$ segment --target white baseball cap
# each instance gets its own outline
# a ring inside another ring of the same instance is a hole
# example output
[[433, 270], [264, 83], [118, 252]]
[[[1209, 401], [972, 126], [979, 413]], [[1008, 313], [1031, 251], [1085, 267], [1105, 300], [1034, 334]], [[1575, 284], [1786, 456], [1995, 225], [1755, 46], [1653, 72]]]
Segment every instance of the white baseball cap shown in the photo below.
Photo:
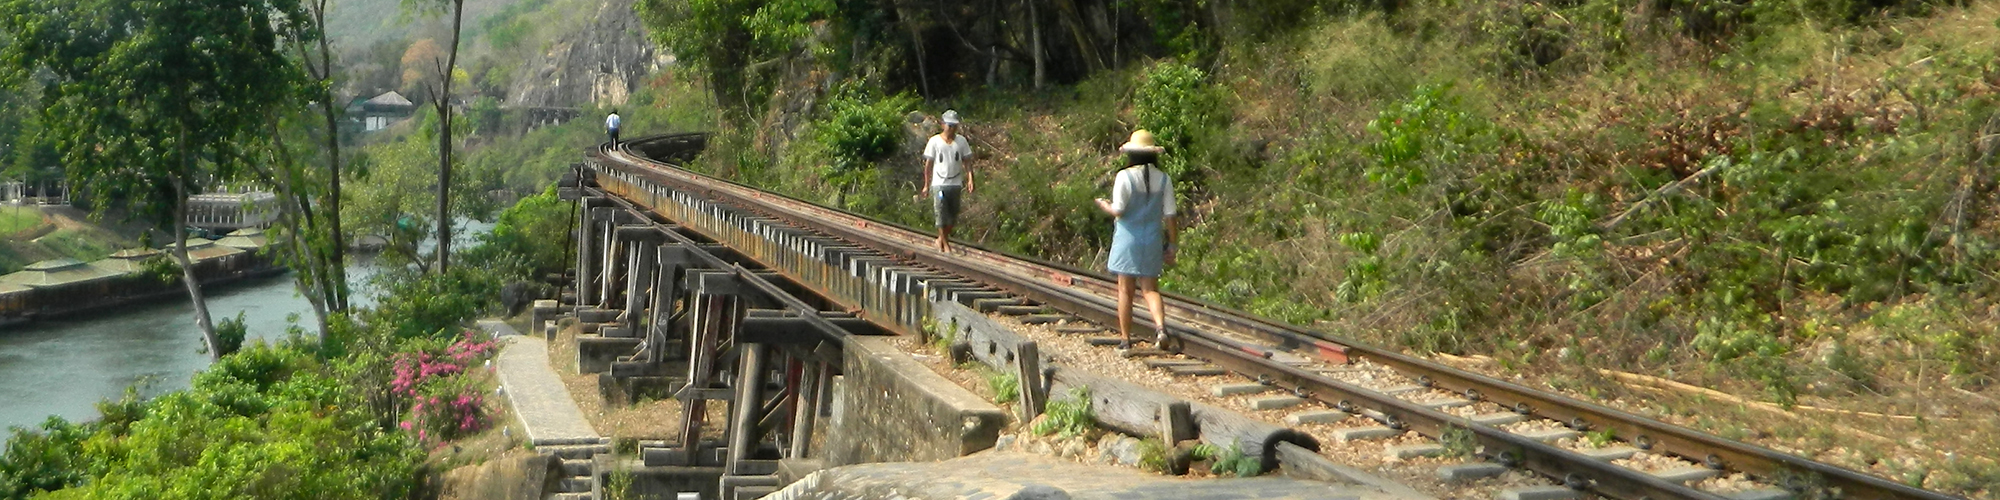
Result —
[[956, 125], [960, 123], [958, 115], [955, 110], [948, 110], [943, 113], [941, 118], [943, 123], [952, 125]]

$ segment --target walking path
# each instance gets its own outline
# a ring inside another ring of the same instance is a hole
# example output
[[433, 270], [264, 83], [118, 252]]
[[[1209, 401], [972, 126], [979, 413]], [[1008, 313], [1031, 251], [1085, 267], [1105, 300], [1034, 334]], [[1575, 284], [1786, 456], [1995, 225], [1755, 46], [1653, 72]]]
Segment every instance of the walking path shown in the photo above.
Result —
[[521, 335], [512, 327], [498, 320], [480, 320], [477, 326], [502, 340], [503, 345], [496, 361], [496, 370], [508, 401], [531, 442], [538, 445], [599, 443], [601, 437], [586, 419], [562, 381], [549, 363], [547, 342], [539, 337]]

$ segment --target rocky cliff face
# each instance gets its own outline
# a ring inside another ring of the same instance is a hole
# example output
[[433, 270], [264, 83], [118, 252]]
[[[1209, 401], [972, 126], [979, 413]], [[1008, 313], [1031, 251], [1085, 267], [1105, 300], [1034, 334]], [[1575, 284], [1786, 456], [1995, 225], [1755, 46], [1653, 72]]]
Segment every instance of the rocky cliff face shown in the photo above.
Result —
[[546, 52], [527, 64], [525, 76], [517, 79], [508, 93], [507, 105], [519, 107], [586, 107], [594, 105], [623, 105], [647, 75], [672, 62], [671, 56], [658, 53], [653, 43], [647, 39], [645, 29], [632, 9], [633, 0], [603, 0], [598, 3], [595, 18], [580, 31], [559, 36]]

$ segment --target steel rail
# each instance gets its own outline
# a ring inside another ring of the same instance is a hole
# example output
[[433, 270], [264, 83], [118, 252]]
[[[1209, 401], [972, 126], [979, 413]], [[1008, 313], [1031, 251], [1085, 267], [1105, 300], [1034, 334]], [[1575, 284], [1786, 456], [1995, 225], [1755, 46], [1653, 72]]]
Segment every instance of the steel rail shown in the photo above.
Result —
[[[1761, 447], [1735, 441], [1422, 360], [1396, 352], [1279, 323], [1177, 295], [1165, 294], [1172, 317], [1205, 329], [1172, 324], [1168, 330], [1183, 340], [1183, 350], [1249, 376], [1275, 381], [1305, 395], [1336, 404], [1343, 398], [1368, 401], [1387, 409], [1378, 417], [1437, 437], [1446, 425], [1470, 429], [1501, 458], [1619, 498], [1716, 498], [1710, 494], [1675, 484], [1660, 484], [1648, 474], [1607, 464], [1537, 442], [1516, 443], [1523, 438], [1492, 429], [1506, 436], [1482, 434], [1485, 427], [1369, 390], [1356, 388], [1305, 369], [1270, 361], [1284, 350], [1305, 350], [1338, 363], [1357, 355], [1414, 377], [1419, 383], [1561, 422], [1579, 429], [1608, 429], [1639, 447], [1775, 480], [1788, 489], [1824, 488], [1836, 497], [1866, 499], [1949, 500], [1958, 498]], [[908, 227], [868, 218], [681, 169], [630, 151], [629, 145], [686, 136], [664, 136], [637, 139], [593, 154], [605, 165], [673, 187], [965, 277], [1004, 288], [1106, 324], [1114, 323], [1105, 306], [1115, 282], [1099, 274], [1053, 263], [1003, 254], [958, 242], [965, 255], [949, 255], [930, 249], [931, 237]], [[1254, 335], [1275, 345], [1266, 346], [1229, 338], [1222, 332]], [[1647, 477], [1620, 479], [1635, 474]]]

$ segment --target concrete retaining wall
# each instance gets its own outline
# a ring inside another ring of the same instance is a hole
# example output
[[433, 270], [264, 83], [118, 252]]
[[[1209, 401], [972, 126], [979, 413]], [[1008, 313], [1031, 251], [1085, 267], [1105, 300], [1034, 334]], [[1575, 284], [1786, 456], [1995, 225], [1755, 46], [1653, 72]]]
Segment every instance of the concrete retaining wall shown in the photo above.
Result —
[[844, 375], [836, 396], [838, 406], [827, 434], [827, 466], [877, 462], [931, 461], [955, 458], [992, 447], [1007, 419], [1003, 410], [938, 374], [897, 347], [892, 338], [856, 336], [846, 346], [843, 363]]

